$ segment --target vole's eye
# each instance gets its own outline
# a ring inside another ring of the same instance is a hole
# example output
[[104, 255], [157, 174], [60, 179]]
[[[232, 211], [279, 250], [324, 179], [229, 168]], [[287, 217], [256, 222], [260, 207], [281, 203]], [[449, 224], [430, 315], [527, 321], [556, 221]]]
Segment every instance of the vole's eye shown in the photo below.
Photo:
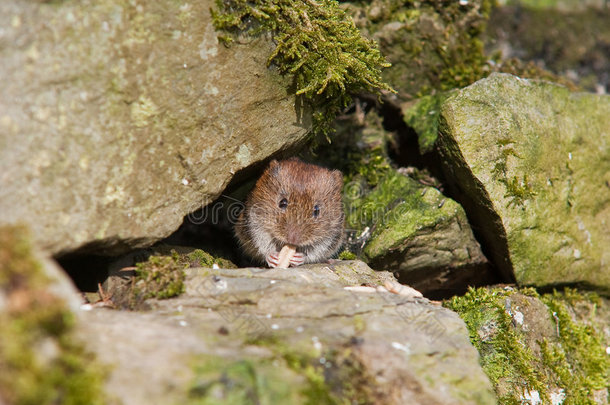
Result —
[[314, 205], [313, 213], [313, 217], [316, 218], [318, 217], [320, 213], [320, 209], [319, 205], [315, 204], [317, 205]]
[[288, 204], [288, 200], [286, 198], [282, 198], [284, 199], [281, 199], [278, 205], [280, 209], [285, 210]]

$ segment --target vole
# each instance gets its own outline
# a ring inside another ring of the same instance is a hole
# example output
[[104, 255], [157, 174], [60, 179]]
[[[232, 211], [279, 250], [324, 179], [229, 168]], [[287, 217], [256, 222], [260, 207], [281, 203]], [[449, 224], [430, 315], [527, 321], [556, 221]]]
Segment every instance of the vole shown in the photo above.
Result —
[[297, 266], [302, 264], [325, 261], [337, 253], [344, 241], [344, 216], [341, 191], [343, 183], [341, 172], [306, 163], [296, 158], [281, 161], [273, 160], [255, 184], [235, 225], [235, 233], [244, 249], [245, 253], [261, 263], [265, 262], [271, 267], [276, 267], [280, 264], [279, 253], [286, 245], [291, 247], [289, 266]]

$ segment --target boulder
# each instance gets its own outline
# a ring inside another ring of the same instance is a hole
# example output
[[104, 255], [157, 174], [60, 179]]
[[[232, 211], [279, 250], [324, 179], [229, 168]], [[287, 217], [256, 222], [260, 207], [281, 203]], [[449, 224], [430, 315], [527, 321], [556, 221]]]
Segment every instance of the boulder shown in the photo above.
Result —
[[0, 77], [0, 223], [26, 222], [32, 229], [39, 246], [57, 255], [78, 249], [113, 254], [152, 243], [177, 229], [185, 215], [216, 199], [236, 172], [304, 139], [310, 127], [310, 112], [289, 93], [290, 79], [281, 77], [274, 68], [266, 68], [266, 61], [274, 47], [269, 39], [262, 37], [227, 47], [220, 45], [210, 17], [211, 0], [182, 3], [167, 1], [138, 3], [121, 1], [68, 3], [10, 1], [0, 3]]
[[[186, 270], [185, 294], [168, 300], [148, 300], [153, 311], [141, 313], [98, 309], [85, 313], [86, 326], [80, 330], [90, 348], [96, 351], [112, 367], [107, 389], [124, 402], [132, 404], [165, 403], [245, 403], [316, 403], [443, 404], [494, 404], [495, 400], [488, 379], [481, 371], [476, 351], [470, 344], [465, 326], [456, 314], [397, 284], [391, 273], [374, 271], [360, 261], [338, 261], [331, 264], [308, 265], [289, 269], [216, 269], [192, 268]], [[392, 293], [379, 286], [386, 284], [397, 293]]]
[[348, 225], [359, 226], [367, 225], [368, 237], [362, 250], [363, 255], [368, 264], [376, 269], [389, 269], [403, 282], [413, 286], [424, 293], [429, 297], [446, 296], [456, 289], [464, 291], [466, 285], [480, 285], [493, 281], [494, 277], [482, 252], [479, 244], [474, 237], [463, 209], [458, 203], [442, 194], [437, 188], [424, 185], [403, 173], [391, 171], [387, 176], [381, 179], [377, 187], [357, 201], [352, 201], [347, 219]]
[[520, 284], [541, 286], [562, 283], [583, 283], [607, 291], [610, 287], [610, 142], [610, 97], [591, 94], [573, 93], [561, 86], [542, 81], [526, 80], [506, 74], [494, 74], [489, 77], [450, 95], [442, 104], [437, 145], [443, 164], [443, 171], [458, 201], [462, 203], [488, 257], [508, 279], [515, 278]]

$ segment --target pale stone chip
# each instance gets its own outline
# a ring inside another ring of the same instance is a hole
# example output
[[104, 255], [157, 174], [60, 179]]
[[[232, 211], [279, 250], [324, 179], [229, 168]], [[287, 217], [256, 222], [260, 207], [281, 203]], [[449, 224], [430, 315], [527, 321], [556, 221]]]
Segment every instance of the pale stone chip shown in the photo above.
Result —
[[385, 287], [389, 292], [403, 296], [415, 298], [424, 296], [420, 292], [416, 290], [411, 287], [404, 285], [394, 281], [387, 280], [384, 284]]
[[288, 268], [291, 260], [293, 256], [296, 252], [296, 247], [292, 245], [284, 245], [278, 255], [278, 263], [277, 267], [280, 268]]

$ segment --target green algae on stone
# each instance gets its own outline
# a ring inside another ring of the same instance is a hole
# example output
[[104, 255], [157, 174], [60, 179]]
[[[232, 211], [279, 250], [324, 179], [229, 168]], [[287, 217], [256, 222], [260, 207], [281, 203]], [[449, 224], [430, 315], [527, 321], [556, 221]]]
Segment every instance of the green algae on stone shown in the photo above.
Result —
[[299, 375], [294, 373], [284, 364], [264, 358], [245, 359], [232, 361], [221, 357], [211, 356], [197, 359], [194, 368], [195, 377], [189, 390], [187, 405], [210, 405], [214, 404], [241, 405], [251, 404], [256, 405], [291, 404], [305, 403], [302, 393], [296, 387], [303, 384], [303, 380]]
[[[276, 66], [282, 74], [293, 75], [296, 95], [302, 95], [315, 107], [314, 118], [314, 129], [327, 134], [337, 113], [351, 101], [350, 95], [361, 91], [378, 92], [382, 90], [393, 91], [381, 78], [381, 69], [390, 66], [379, 51], [375, 42], [362, 36], [350, 17], [346, 15], [335, 0], [304, 1], [286, 0], [263, 1], [229, 0], [217, 0], [216, 9], [212, 10], [214, 22], [216, 29], [225, 31], [235, 36], [246, 32], [252, 35], [270, 32], [277, 45], [268, 60], [268, 64]], [[230, 41], [233, 37], [223, 36], [221, 38]]]
[[49, 291], [50, 279], [44, 274], [41, 263], [33, 255], [27, 231], [23, 227], [7, 226], [0, 228], [0, 297], [2, 301], [0, 308], [0, 380], [0, 398], [8, 404], [24, 405], [67, 404], [103, 404], [106, 400], [102, 390], [105, 371], [74, 337], [73, 330], [75, 319], [63, 300]]
[[[556, 404], [557, 398], [562, 398], [562, 404], [594, 404], [596, 396], [606, 397], [609, 383], [610, 362], [606, 353], [607, 343], [595, 318], [595, 307], [599, 304], [593, 296], [576, 293], [572, 290], [540, 296], [532, 289], [515, 290], [511, 289], [472, 289], [463, 297], [455, 297], [443, 305], [457, 312], [467, 325], [473, 345], [479, 350], [482, 367], [494, 385], [500, 404], [521, 404], [528, 396], [539, 395], [542, 405]], [[592, 310], [578, 318], [573, 314], [576, 305], [584, 303], [591, 306]]]
[[605, 291], [610, 290], [610, 234], [607, 230], [610, 222], [610, 148], [606, 147], [610, 140], [610, 96], [572, 93], [565, 88], [548, 82], [525, 80], [504, 74], [495, 74], [451, 95], [442, 104], [439, 139], [437, 143], [446, 176], [491, 253], [490, 258], [508, 278], [513, 274], [520, 284], [547, 285], [557, 283], [585, 283]]

